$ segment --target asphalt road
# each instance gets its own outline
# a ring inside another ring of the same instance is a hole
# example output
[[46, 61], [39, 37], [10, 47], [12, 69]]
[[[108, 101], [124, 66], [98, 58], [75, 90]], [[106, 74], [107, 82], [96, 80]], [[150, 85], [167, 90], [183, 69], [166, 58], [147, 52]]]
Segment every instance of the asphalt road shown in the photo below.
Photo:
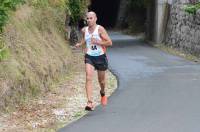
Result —
[[113, 47], [108, 49], [108, 57], [111, 71], [117, 76], [119, 83], [118, 88], [114, 94], [109, 98], [109, 102], [105, 109], [99, 106], [96, 109], [77, 121], [59, 130], [59, 132], [199, 132], [200, 130], [200, 64], [195, 63], [176, 56], [171, 55], [148, 45], [142, 42], [137, 38], [132, 37], [116, 33], [110, 33], [113, 43]]

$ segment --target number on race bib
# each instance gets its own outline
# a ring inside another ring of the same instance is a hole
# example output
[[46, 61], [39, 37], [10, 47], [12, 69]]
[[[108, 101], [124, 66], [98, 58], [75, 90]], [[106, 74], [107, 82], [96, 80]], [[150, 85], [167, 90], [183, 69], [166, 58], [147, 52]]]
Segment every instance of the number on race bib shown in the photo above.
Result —
[[91, 48], [93, 50], [97, 50], [97, 46], [96, 45], [92, 45]]

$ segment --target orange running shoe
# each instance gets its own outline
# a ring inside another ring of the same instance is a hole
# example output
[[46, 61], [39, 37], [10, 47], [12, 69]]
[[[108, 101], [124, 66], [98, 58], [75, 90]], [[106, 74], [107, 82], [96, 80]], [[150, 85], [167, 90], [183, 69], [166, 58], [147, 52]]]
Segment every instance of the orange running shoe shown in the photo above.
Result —
[[102, 96], [101, 99], [101, 104], [104, 106], [108, 105], [107, 104], [107, 97], [106, 96]]
[[101, 104], [104, 106], [108, 105], [107, 104], [107, 98], [105, 94], [105, 92], [101, 92], [100, 90], [101, 98]]

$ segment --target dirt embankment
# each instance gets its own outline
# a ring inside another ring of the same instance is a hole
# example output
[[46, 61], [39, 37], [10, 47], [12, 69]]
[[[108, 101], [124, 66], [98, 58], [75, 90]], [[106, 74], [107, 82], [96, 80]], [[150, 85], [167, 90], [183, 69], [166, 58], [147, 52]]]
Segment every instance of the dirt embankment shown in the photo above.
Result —
[[52, 83], [60, 78], [68, 72], [69, 70], [71, 59], [71, 52], [69, 47], [67, 43], [64, 39], [64, 21], [65, 15], [64, 11], [52, 8], [42, 9], [26, 5], [19, 8], [16, 12], [14, 12], [3, 32], [2, 36], [2, 40], [6, 46], [9, 50], [10, 55], [7, 59], [0, 62], [0, 108], [9, 111], [16, 104], [25, 102], [33, 97], [50, 90], [49, 87]]

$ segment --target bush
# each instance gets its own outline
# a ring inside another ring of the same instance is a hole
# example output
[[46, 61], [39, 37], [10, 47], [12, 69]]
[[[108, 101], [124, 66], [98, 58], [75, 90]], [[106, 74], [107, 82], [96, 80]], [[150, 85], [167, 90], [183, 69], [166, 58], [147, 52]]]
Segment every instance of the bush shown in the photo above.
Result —
[[0, 0], [1, 3], [0, 8], [0, 32], [2, 32], [3, 28], [3, 27], [6, 23], [8, 19], [9, 10], [10, 11], [15, 10], [17, 5], [20, 3], [22, 3], [25, 1], [23, 0]]
[[72, 20], [72, 24], [74, 25], [78, 25], [77, 24], [81, 17], [85, 15], [85, 12], [87, 8], [87, 6], [89, 2], [89, 0], [68, 0], [67, 2], [66, 0], [66, 5], [67, 13], [71, 16]]

